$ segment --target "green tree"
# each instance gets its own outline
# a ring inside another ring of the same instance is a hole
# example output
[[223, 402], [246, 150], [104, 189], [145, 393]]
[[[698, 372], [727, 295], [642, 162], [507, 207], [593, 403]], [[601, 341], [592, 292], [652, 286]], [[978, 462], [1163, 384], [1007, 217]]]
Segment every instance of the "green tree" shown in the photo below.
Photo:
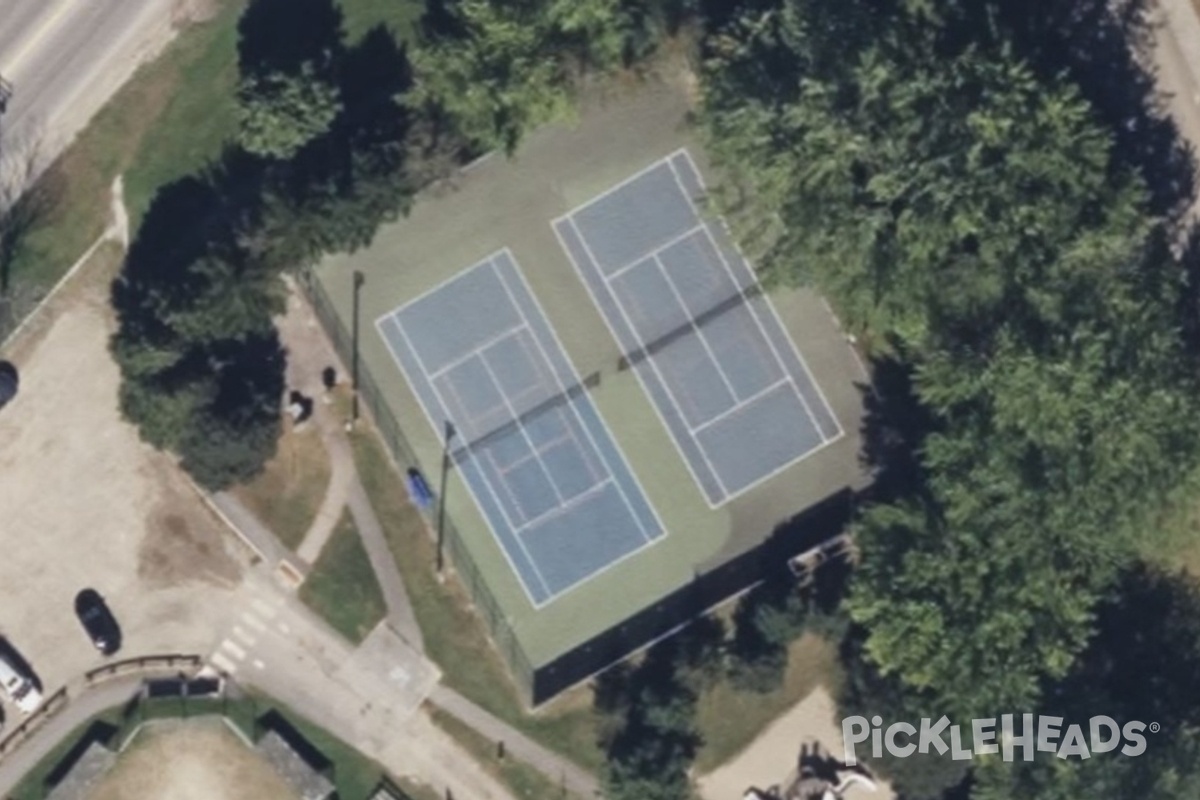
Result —
[[863, 559], [850, 605], [851, 616], [868, 630], [863, 654], [914, 691], [937, 693], [945, 710], [967, 718], [1035, 704], [1045, 680], [1063, 678], [1091, 635], [1094, 606], [1117, 572], [1145, 543], [1165, 503], [1194, 476], [1198, 458], [1196, 363], [1179, 332], [1181, 272], [1164, 246], [1161, 225], [1147, 214], [1147, 190], [1137, 176], [1114, 159], [1109, 137], [1071, 83], [1032, 72], [1002, 40], [982, 42], [941, 26], [937, 4], [794, 0], [742, 12], [707, 41], [701, 125], [721, 166], [735, 179], [716, 202], [729, 214], [741, 239], [775, 281], [814, 284], [830, 296], [846, 320], [911, 368], [916, 404], [932, 421], [917, 444], [919, 472], [905, 497], [869, 508], [856, 528]]
[[272, 316], [283, 310], [284, 288], [278, 272], [244, 246], [259, 217], [255, 193], [244, 188], [255, 174], [219, 167], [202, 178], [188, 178], [164, 188], [150, 208], [112, 290], [119, 325], [109, 344], [123, 376], [119, 396], [122, 411], [148, 443], [177, 453], [184, 468], [204, 487], [217, 490], [255, 474], [274, 452], [280, 421], [284, 361], [272, 325]]
[[1092, 753], [1088, 759], [1059, 759], [1052, 753], [1040, 753], [1029, 763], [1018, 750], [1012, 762], [992, 760], [978, 768], [972, 800], [986, 800], [1021, 797], [1033, 800], [1064, 800], [1083, 797], [1105, 800], [1145, 797], [1183, 800], [1200, 796], [1200, 705], [1193, 701], [1200, 689], [1200, 592], [1190, 576], [1168, 574], [1140, 565], [1127, 571], [1097, 610], [1096, 634], [1068, 676], [1047, 692], [1048, 700], [1039, 712], [1064, 717], [1064, 725], [1079, 724], [1086, 730], [1092, 716], [1104, 714], [1120, 725], [1134, 720], [1159, 725], [1158, 732], [1144, 731], [1146, 751], [1133, 758], [1117, 752]]
[[621, 757], [609, 759], [603, 779], [604, 795], [612, 800], [690, 800], [692, 793], [688, 772], [693, 756], [693, 748], [675, 738], [657, 736], [649, 732], [638, 746], [629, 748]]
[[622, 670], [602, 684], [596, 699], [609, 714], [621, 714], [620, 724], [605, 742], [608, 758], [602, 779], [606, 796], [614, 800], [642, 800], [647, 797], [663, 800], [686, 800], [692, 796], [688, 772], [699, 743], [695, 719], [697, 695], [689, 680], [697, 678], [697, 658], [710, 651], [712, 635], [721, 629], [701, 623], [683, 635], [682, 640], [664, 642], [652, 649], [636, 670]]
[[406, 100], [419, 110], [434, 108], [451, 119], [463, 136], [481, 149], [501, 148], [512, 152], [525, 131], [567, 114], [571, 108], [569, 81], [561, 61], [549, 46], [546, 21], [541, 4], [527, 0], [505, 4], [490, 0], [466, 0], [451, 6], [460, 35], [437, 37], [414, 49], [413, 60], [418, 79]]
[[449, 6], [448, 19], [438, 32], [427, 37], [412, 53], [418, 81], [405, 100], [415, 108], [445, 116], [477, 150], [501, 149], [511, 153], [527, 131], [572, 113], [574, 86], [584, 73], [608, 70], [649, 54], [677, 11], [656, 0], [462, 0]]
[[329, 130], [341, 109], [340, 95], [336, 84], [320, 75], [314, 63], [306, 62], [294, 73], [275, 71], [244, 76], [238, 88], [239, 142], [247, 152], [266, 157], [280, 159], [290, 158], [309, 142]]

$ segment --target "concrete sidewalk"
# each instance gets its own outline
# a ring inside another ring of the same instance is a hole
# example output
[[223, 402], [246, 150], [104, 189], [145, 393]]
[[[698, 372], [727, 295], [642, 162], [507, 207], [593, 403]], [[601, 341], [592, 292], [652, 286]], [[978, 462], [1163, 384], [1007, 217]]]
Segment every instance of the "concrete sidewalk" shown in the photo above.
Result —
[[438, 684], [429, 695], [427, 700], [497, 743], [503, 742], [506, 752], [536, 768], [553, 781], [562, 785], [571, 793], [581, 798], [589, 798], [601, 795], [599, 784], [594, 776], [572, 762], [540, 745], [443, 684]]
[[123, 705], [134, 697], [141, 689], [143, 675], [131, 675], [124, 678], [114, 679], [76, 694], [77, 690], [73, 688], [71, 697], [64, 708], [40, 727], [25, 741], [0, 761], [0, 797], [10, 797], [14, 788], [33, 768], [77, 728], [92, 717], [108, 709]]

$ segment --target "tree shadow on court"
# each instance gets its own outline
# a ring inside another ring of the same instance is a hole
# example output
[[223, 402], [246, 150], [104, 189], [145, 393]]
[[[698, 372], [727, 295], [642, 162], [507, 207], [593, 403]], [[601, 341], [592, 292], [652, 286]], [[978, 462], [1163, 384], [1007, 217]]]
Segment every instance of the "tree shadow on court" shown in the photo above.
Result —
[[311, 63], [321, 71], [337, 60], [341, 51], [344, 33], [341, 8], [331, 0], [256, 0], [247, 7], [238, 24], [238, 45], [239, 67], [243, 76], [275, 72], [296, 73], [304, 63]]

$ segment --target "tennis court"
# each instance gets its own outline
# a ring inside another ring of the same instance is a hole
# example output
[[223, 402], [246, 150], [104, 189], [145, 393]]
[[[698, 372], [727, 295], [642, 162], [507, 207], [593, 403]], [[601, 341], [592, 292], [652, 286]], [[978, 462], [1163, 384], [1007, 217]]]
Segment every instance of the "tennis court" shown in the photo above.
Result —
[[510, 252], [503, 249], [378, 320], [377, 327], [438, 435], [451, 425], [448, 451], [532, 603], [538, 607], [662, 537], [665, 531], [565, 353]]
[[756, 278], [719, 221], [705, 220], [696, 204], [705, 196], [701, 177], [687, 150], [680, 150], [633, 175], [553, 222], [555, 233], [673, 439], [710, 506], [717, 507], [841, 437], [843, 431], [769, 300], [759, 292]]

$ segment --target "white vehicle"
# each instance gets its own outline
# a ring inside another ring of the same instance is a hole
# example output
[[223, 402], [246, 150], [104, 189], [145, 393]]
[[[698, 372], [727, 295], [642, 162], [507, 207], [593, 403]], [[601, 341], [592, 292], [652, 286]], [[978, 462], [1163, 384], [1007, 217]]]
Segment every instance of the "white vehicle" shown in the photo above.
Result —
[[42, 695], [30, 678], [18, 671], [4, 654], [0, 652], [0, 682], [5, 692], [19, 710], [26, 714], [30, 714], [38, 708], [42, 701]]

